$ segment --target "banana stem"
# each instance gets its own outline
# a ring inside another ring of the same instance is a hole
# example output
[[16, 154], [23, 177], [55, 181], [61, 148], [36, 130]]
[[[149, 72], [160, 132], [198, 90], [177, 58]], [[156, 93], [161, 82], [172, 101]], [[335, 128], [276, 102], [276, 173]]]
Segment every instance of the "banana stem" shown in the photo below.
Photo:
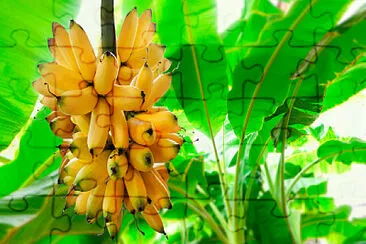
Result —
[[114, 13], [114, 0], [102, 0], [101, 7], [101, 28], [102, 46], [103, 54], [106, 50], [112, 52], [116, 57], [116, 39], [115, 34]]
[[60, 154], [59, 150], [52, 155], [42, 164], [41, 164], [31, 176], [27, 178], [27, 180], [22, 184], [20, 188], [24, 188], [30, 185], [39, 178], [42, 173], [49, 167], [52, 165], [52, 164]]

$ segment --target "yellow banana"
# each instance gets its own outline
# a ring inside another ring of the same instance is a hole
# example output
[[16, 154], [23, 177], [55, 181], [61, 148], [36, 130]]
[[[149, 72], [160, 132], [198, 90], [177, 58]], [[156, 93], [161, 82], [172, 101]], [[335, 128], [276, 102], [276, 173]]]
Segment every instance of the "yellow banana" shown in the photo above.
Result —
[[128, 111], [135, 111], [140, 110], [140, 108], [144, 100], [145, 95], [143, 91], [142, 91], [138, 88], [132, 86], [126, 85], [119, 85], [115, 84], [113, 87], [112, 92], [107, 95], [106, 98], [109, 104], [113, 107], [115, 107], [121, 110]]
[[48, 107], [49, 108], [54, 111], [59, 109], [58, 104], [58, 99], [54, 97], [48, 97], [46, 96], [42, 98], [40, 102], [44, 105]]
[[73, 186], [74, 177], [69, 175], [66, 175], [62, 180], [62, 182], [66, 185], [70, 187], [74, 187]]
[[151, 227], [156, 231], [165, 235], [166, 235], [162, 221], [162, 220], [157, 210], [154, 206], [153, 204], [148, 204], [145, 208], [145, 209], [142, 213], [142, 215], [146, 221], [149, 225]]
[[169, 111], [169, 109], [165, 107], [159, 106], [154, 106], [152, 107], [147, 111], [145, 113], [151, 114], [163, 111]]
[[131, 85], [136, 87], [143, 91], [145, 94], [145, 99], [149, 99], [148, 98], [151, 92], [153, 80], [153, 74], [147, 63], [145, 61], [145, 63], [141, 68], [136, 78], [132, 80]]
[[145, 145], [149, 146], [155, 143], [156, 139], [156, 134], [155, 129], [152, 123], [147, 121], [140, 120], [135, 118], [130, 118], [128, 121], [128, 126], [129, 134], [132, 140], [137, 143], [141, 145]]
[[164, 46], [153, 43], [151, 43], [150, 45], [149, 43], [147, 55], [148, 59], [147, 61], [149, 65], [152, 69], [155, 69], [157, 65], [161, 62], [164, 57], [164, 55], [166, 47]]
[[93, 81], [96, 70], [96, 59], [93, 48], [91, 44], [87, 35], [82, 27], [74, 21], [72, 19], [70, 22], [70, 37], [73, 51], [77, 65], [82, 77], [89, 82]]
[[152, 13], [151, 9], [147, 9], [149, 10], [145, 10], [141, 15], [138, 20], [138, 25], [134, 42], [134, 49], [144, 48], [144, 36], [146, 32], [147, 32], [150, 26], [151, 22]]
[[50, 93], [48, 86], [49, 88], [49, 86], [47, 82], [42, 78], [44, 77], [41, 77], [36, 80], [32, 82], [32, 85], [35, 90], [42, 95], [49, 97], [54, 97], [54, 94]]
[[157, 135], [157, 139], [161, 139], [159, 138], [166, 139], [170, 139], [174, 141], [180, 145], [181, 146], [184, 142], [184, 138], [180, 135], [176, 133], [168, 133], [162, 132], [164, 133], [158, 133]]
[[112, 240], [115, 239], [115, 238], [119, 232], [121, 225], [123, 216], [122, 213], [118, 215], [113, 217], [111, 221], [106, 223], [106, 227], [109, 233]]
[[96, 156], [103, 151], [106, 144], [108, 138], [108, 134], [111, 123], [110, 114], [110, 108], [104, 97], [99, 97], [98, 102], [96, 106], [93, 110], [91, 114], [91, 118], [90, 127], [88, 135], [88, 141], [87, 139], [88, 146], [92, 155]]
[[123, 65], [122, 65], [119, 70], [118, 77], [119, 78], [117, 78], [120, 85], [129, 85], [133, 77], [132, 69], [127, 66]]
[[102, 211], [104, 195], [106, 187], [106, 183], [100, 183], [102, 184], [98, 184], [98, 186], [92, 190], [87, 203], [86, 216], [87, 222], [90, 224], [95, 223], [97, 219], [101, 216], [103, 212]]
[[80, 115], [75, 115], [71, 116], [71, 121], [78, 126], [80, 130], [83, 134], [87, 135], [89, 130], [90, 125], [90, 121], [91, 115], [89, 112], [88, 114]]
[[60, 184], [64, 183], [63, 180], [63, 179], [67, 174], [64, 169], [66, 165], [67, 165], [70, 160], [69, 158], [65, 157], [64, 157], [59, 168], [58, 173], [59, 177], [58, 178], [58, 184]]
[[137, 9], [135, 8], [129, 12], [126, 17], [122, 25], [117, 41], [117, 50], [120, 61], [123, 63], [127, 61], [130, 55], [133, 48], [136, 34], [138, 25], [138, 16]]
[[57, 136], [64, 138], [72, 138], [73, 131], [75, 126], [71, 121], [69, 117], [57, 117], [50, 122], [50, 127], [53, 133]]
[[147, 202], [147, 196], [146, 189], [144, 183], [144, 182], [139, 171], [134, 169], [133, 167], [129, 167], [125, 176], [124, 177], [124, 181], [127, 192], [132, 206], [135, 210], [139, 212], [143, 211]]
[[169, 69], [172, 63], [171, 61], [165, 58], [163, 58], [155, 67], [154, 65], [153, 71], [154, 69], [153, 75], [154, 73], [154, 79], [155, 79], [161, 74]]
[[151, 91], [150, 95], [145, 101], [142, 107], [142, 110], [147, 110], [151, 108], [151, 106], [160, 100], [168, 90], [170, 86], [172, 78], [171, 72], [166, 74], [163, 74], [157, 77], [153, 82]]
[[68, 208], [69, 208], [74, 205], [75, 205], [77, 199], [77, 195], [76, 197], [75, 192], [72, 188], [73, 187], [70, 187], [68, 195], [66, 196], [66, 200], [65, 209]]
[[133, 51], [130, 56], [127, 64], [133, 69], [140, 69], [141, 66], [146, 62], [147, 54], [147, 48], [138, 48], [140, 49], [133, 50]]
[[122, 207], [124, 195], [124, 188], [123, 181], [122, 179], [118, 179], [116, 180], [110, 179], [107, 184], [104, 196], [103, 203], [103, 213], [106, 223], [110, 222], [114, 219], [119, 215], [121, 214]]
[[146, 46], [150, 44], [155, 34], [156, 30], [156, 23], [150, 23], [150, 24], [147, 31], [143, 34], [143, 45]]
[[129, 145], [129, 136], [128, 127], [124, 112], [117, 108], [118, 107], [113, 107], [113, 110], [111, 116], [111, 126], [110, 128], [112, 139], [113, 144], [115, 148], [120, 149], [127, 149]]
[[106, 167], [108, 156], [109, 156], [111, 152], [110, 150], [106, 150], [96, 157], [94, 157], [92, 163], [87, 164], [80, 169], [80, 170], [75, 177], [75, 179], [73, 183], [74, 187], [75, 190], [84, 192], [87, 191], [94, 189], [97, 185], [104, 183], [108, 176], [107, 167]]
[[93, 162], [89, 161], [84, 161], [77, 158], [72, 158], [64, 168], [64, 170], [67, 174], [68, 176], [75, 177], [81, 169], [82, 168], [87, 165]]
[[80, 90], [84, 88], [88, 85], [88, 82], [84, 81], [82, 77], [77, 73], [62, 66], [54, 62], [50, 63], [44, 63], [38, 65], [39, 71], [47, 85], [48, 92], [56, 96], [60, 96], [63, 92], [71, 90]]
[[180, 145], [171, 139], [161, 138], [154, 144], [150, 146], [151, 151], [156, 162], [167, 162], [175, 158], [179, 152], [180, 148]]
[[82, 215], [86, 213], [88, 199], [90, 195], [91, 191], [86, 191], [88, 192], [80, 192], [77, 197], [75, 204], [74, 210], [76, 214]]
[[102, 54], [101, 58], [99, 59], [94, 80], [94, 87], [98, 94], [105, 95], [111, 91], [112, 89], [118, 74], [118, 62], [116, 58], [112, 52], [108, 51], [106, 51], [106, 52]]
[[126, 173], [128, 168], [128, 163], [127, 158], [125, 152], [119, 152], [118, 148], [112, 151], [112, 152], [108, 159], [107, 164], [107, 168], [110, 179], [116, 180], [123, 177]]
[[66, 30], [63, 26], [55, 22], [54, 22], [52, 26], [52, 30], [54, 35], [55, 42], [57, 47], [60, 51], [62, 55], [63, 58], [67, 64], [68, 68], [74, 71], [79, 72], [78, 68], [72, 48], [71, 43], [68, 32]]
[[87, 143], [87, 136], [82, 133], [79, 132], [73, 136], [74, 139], [70, 146], [70, 150], [75, 157], [81, 160], [86, 161], [90, 161], [94, 158], [93, 157], [90, 152]]
[[144, 146], [134, 143], [130, 145], [129, 156], [129, 162], [135, 169], [139, 171], [146, 172], [150, 171], [153, 167], [154, 161], [153, 155], [149, 147]]
[[66, 61], [63, 57], [59, 47], [56, 46], [56, 43], [54, 38], [49, 38], [48, 41], [48, 46], [50, 51], [52, 55], [55, 59], [55, 62], [65, 67], [68, 67], [68, 65]]
[[134, 214], [136, 213], [135, 209], [133, 207], [128, 195], [127, 194], [126, 192], [123, 200], [123, 201], [126, 209], [129, 213]]
[[165, 133], [172, 132], [178, 132], [181, 128], [178, 124], [178, 120], [177, 118], [172, 112], [168, 111], [160, 111], [162, 112], [152, 113], [153, 114], [145, 113], [140, 113], [135, 115], [134, 118], [136, 118], [140, 120], [147, 121], [151, 122], [154, 125], [156, 132], [160, 133], [163, 132], [167, 132]]
[[154, 169], [160, 176], [163, 181], [164, 182], [166, 183], [169, 179], [170, 173], [169, 175], [169, 170], [166, 166], [165, 163], [161, 163], [163, 164], [158, 164], [154, 165]]
[[165, 208], [169, 209], [172, 207], [170, 199], [170, 194], [168, 188], [165, 183], [154, 169], [150, 170], [152, 171], [146, 172], [141, 172], [141, 175], [143, 180], [146, 187], [147, 195], [158, 208]]
[[92, 111], [95, 107], [98, 101], [98, 96], [93, 87], [89, 86], [85, 88], [80, 90], [75, 90], [67, 91], [63, 93], [58, 101], [58, 104], [63, 112], [70, 115], [83, 115], [88, 113]]

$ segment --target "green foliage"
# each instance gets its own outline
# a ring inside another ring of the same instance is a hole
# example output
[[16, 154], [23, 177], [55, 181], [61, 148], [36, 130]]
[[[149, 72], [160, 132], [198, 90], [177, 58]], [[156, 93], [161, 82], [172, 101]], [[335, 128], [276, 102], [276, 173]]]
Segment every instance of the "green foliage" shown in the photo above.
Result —
[[[128, 0], [120, 2], [122, 17], [136, 5], [140, 13], [147, 8], [152, 8], [154, 20], [157, 24], [157, 34], [153, 39], [168, 47], [165, 56], [172, 61], [173, 82], [171, 88], [159, 103], [173, 111], [186, 131], [184, 143], [177, 158], [167, 164], [170, 171], [169, 187], [173, 204], [172, 210], [161, 212], [169, 239], [155, 233], [138, 214], [136, 219], [145, 236], [141, 235], [135, 224], [135, 218], [129, 213], [124, 214], [118, 242], [209, 243], [297, 243], [322, 237], [333, 243], [353, 243], [365, 240], [366, 219], [350, 219], [352, 206], [336, 206], [334, 199], [327, 194], [328, 183], [324, 174], [345, 172], [354, 163], [366, 164], [366, 142], [353, 138], [339, 138], [333, 130], [322, 125], [314, 128], [313, 123], [323, 112], [341, 104], [364, 88], [366, 30], [365, 8], [360, 8], [344, 22], [339, 21], [350, 5], [350, 1], [305, 0], [291, 1], [289, 12], [284, 12], [268, 0], [246, 0], [241, 17], [222, 33], [217, 33], [217, 9], [215, 1]], [[64, 211], [66, 187], [55, 187], [60, 159], [53, 156], [62, 140], [53, 135], [44, 119], [50, 110], [44, 108], [33, 118], [29, 118], [37, 98], [30, 82], [38, 76], [36, 69], [38, 63], [51, 60], [46, 43], [51, 34], [51, 21], [57, 21], [64, 25], [73, 18], [79, 6], [79, 1], [47, 1], [21, 4], [15, 16], [13, 9], [17, 1], [4, 3], [0, 46], [13, 46], [0, 54], [0, 70], [4, 78], [0, 83], [0, 133], [0, 151], [7, 147], [19, 131], [20, 142], [15, 158], [0, 167], [0, 201], [0, 239], [10, 242], [19, 242], [25, 239], [30, 242], [47, 243], [51, 240], [55, 243], [85, 242], [113, 243], [104, 232], [102, 217], [99, 224], [88, 225], [84, 216], [75, 216], [72, 209]], [[210, 151], [201, 151], [193, 135], [197, 130], [207, 136]], [[23, 91], [14, 94], [14, 87]], [[24, 22], [24, 18], [33, 20]]]

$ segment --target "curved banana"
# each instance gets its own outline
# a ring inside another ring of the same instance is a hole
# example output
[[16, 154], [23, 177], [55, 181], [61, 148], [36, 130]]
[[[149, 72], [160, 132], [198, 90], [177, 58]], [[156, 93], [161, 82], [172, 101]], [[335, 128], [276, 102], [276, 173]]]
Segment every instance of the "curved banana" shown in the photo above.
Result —
[[145, 210], [141, 213], [144, 218], [149, 225], [151, 227], [156, 231], [165, 235], [166, 235], [162, 221], [162, 220], [157, 210], [154, 206], [153, 204], [148, 204], [145, 208]]
[[70, 37], [73, 51], [77, 65], [82, 77], [89, 82], [93, 81], [96, 70], [96, 59], [93, 48], [91, 44], [87, 35], [82, 27], [74, 21], [72, 19], [70, 22]]
[[180, 145], [181, 146], [184, 142], [184, 138], [180, 135], [176, 133], [168, 133], [162, 132], [164, 133], [157, 133], [157, 139], [161, 139], [159, 138], [166, 139], [170, 139], [174, 141]]
[[84, 192], [87, 191], [94, 189], [97, 185], [104, 183], [108, 176], [107, 167], [106, 167], [108, 156], [109, 156], [111, 152], [110, 150], [106, 150], [96, 157], [94, 157], [92, 163], [87, 164], [80, 169], [80, 170], [75, 177], [75, 179], [73, 183], [74, 187], [75, 190]]
[[138, 16], [137, 9], [135, 8], [129, 12], [125, 18], [124, 22], [123, 22], [117, 41], [117, 50], [120, 61], [123, 63], [127, 61], [131, 53], [133, 48], [137, 30], [138, 24]]
[[88, 82], [84, 81], [80, 74], [66, 68], [54, 62], [50, 63], [46, 63], [40, 64], [38, 66], [39, 71], [47, 85], [48, 92], [56, 96], [60, 96], [63, 92], [71, 90], [80, 90], [88, 86]]
[[72, 138], [73, 131], [75, 126], [71, 121], [69, 117], [57, 117], [50, 122], [50, 127], [52, 131], [55, 135], [60, 137], [63, 138]]
[[134, 49], [137, 49], [145, 47], [144, 44], [144, 36], [146, 32], [148, 32], [151, 22], [152, 13], [151, 9], [147, 9], [149, 10], [145, 10], [141, 15], [138, 20], [138, 25], [134, 42]]
[[151, 92], [153, 80], [153, 74], [147, 63], [145, 61], [145, 64], [141, 67], [137, 76], [136, 78], [132, 80], [131, 85], [136, 87], [143, 91], [145, 94], [145, 99], [149, 99], [148, 98]]
[[119, 215], [121, 214], [123, 201], [124, 197], [124, 186], [123, 181], [122, 179], [118, 179], [116, 180], [110, 179], [107, 184], [104, 196], [103, 205], [103, 213], [106, 223], [110, 222], [114, 219]]
[[68, 67], [68, 65], [66, 61], [63, 57], [59, 47], [56, 46], [56, 43], [54, 38], [49, 38], [48, 41], [48, 46], [51, 53], [55, 60], [55, 62], [65, 67]]
[[112, 139], [113, 144], [115, 148], [120, 149], [127, 149], [129, 145], [129, 136], [128, 127], [124, 112], [117, 108], [118, 107], [113, 107], [113, 110], [111, 116], [111, 126], [110, 128]]
[[156, 30], [156, 23], [153, 23], [151, 22], [147, 30], [143, 35], [143, 44], [144, 46], [148, 46], [151, 42], [155, 34]]
[[171, 66], [172, 62], [169, 60], [165, 58], [163, 58], [154, 68], [154, 79], [155, 79], [164, 72], [168, 70]]
[[118, 76], [117, 78], [120, 85], [128, 85], [130, 84], [133, 77], [134, 77], [132, 69], [127, 66], [123, 65], [122, 65], [119, 70], [118, 72]]
[[152, 123], [147, 121], [140, 120], [135, 118], [131, 118], [127, 121], [128, 125], [129, 134], [132, 140], [137, 143], [141, 145], [145, 145], [149, 146], [155, 143], [156, 139], [156, 134], [155, 129]]
[[42, 95], [49, 97], [54, 97], [55, 94], [51, 93], [50, 92], [48, 83], [42, 78], [44, 77], [41, 77], [32, 82], [32, 86], [36, 91]]
[[134, 169], [133, 167], [129, 167], [125, 176], [124, 177], [124, 181], [127, 192], [133, 208], [138, 212], [139, 212], [143, 211], [146, 205], [147, 201], [147, 194], [144, 182], [139, 171]]
[[151, 91], [150, 95], [145, 101], [142, 107], [142, 110], [147, 110], [151, 108], [151, 106], [160, 100], [168, 90], [170, 86], [172, 78], [172, 74], [170, 73], [166, 73], [168, 74], [163, 74], [157, 77], [153, 82]]
[[65, 209], [69, 208], [74, 205], [75, 205], [77, 198], [77, 196], [75, 190], [72, 189], [72, 185], [69, 189], [69, 192], [67, 196], [66, 197]]
[[132, 205], [132, 204], [128, 195], [125, 192], [124, 200], [123, 200], [126, 210], [130, 213], [134, 215], [136, 212], [133, 206]]
[[63, 112], [70, 115], [82, 115], [86, 114], [90, 112], [95, 108], [98, 101], [98, 96], [93, 87], [89, 86], [85, 88], [80, 90], [73, 90], [64, 92], [58, 100], [58, 104]]
[[129, 162], [135, 169], [139, 171], [146, 172], [150, 171], [152, 168], [154, 163], [154, 159], [153, 154], [149, 148], [149, 147], [144, 146], [134, 143], [130, 145], [129, 156]]
[[169, 111], [169, 109], [165, 107], [159, 106], [154, 106], [152, 107], [148, 110], [144, 113], [146, 113], [150, 114], [159, 112], [164, 111]]
[[69, 116], [65, 114], [61, 111], [57, 110], [53, 111], [46, 117], [46, 119], [49, 123], [50, 122], [55, 119], [59, 117], [65, 118], [69, 117]]
[[150, 45], [149, 43], [147, 55], [148, 59], [147, 61], [149, 65], [153, 70], [156, 69], [158, 64], [163, 60], [166, 47], [164, 46], [153, 43], [151, 43]]
[[82, 133], [78, 132], [80, 133], [74, 134], [73, 139], [74, 137], [73, 141], [70, 146], [70, 150], [75, 157], [81, 160], [89, 162], [90, 161], [94, 158], [93, 157], [89, 150], [87, 143], [87, 136]]
[[96, 106], [93, 110], [91, 114], [91, 118], [90, 127], [88, 135], [88, 141], [87, 139], [88, 146], [92, 155], [95, 156], [102, 152], [106, 144], [108, 138], [108, 134], [111, 123], [110, 114], [110, 108], [104, 97], [99, 97], [98, 102]]
[[67, 164], [66, 166], [65, 164], [64, 170], [68, 176], [71, 176], [75, 178], [75, 177], [81, 169], [82, 168], [87, 165], [91, 163], [91, 161], [84, 161], [77, 158], [72, 158]]
[[94, 87], [98, 94], [105, 95], [111, 91], [112, 89], [118, 74], [118, 63], [117, 59], [112, 52], [108, 51], [104, 52], [98, 62], [95, 75], [94, 82]]
[[87, 135], [89, 130], [90, 125], [90, 121], [91, 115], [89, 112], [88, 114], [80, 115], [73, 115], [71, 116], [71, 120], [80, 130], [84, 135]]
[[151, 171], [147, 172], [141, 172], [141, 175], [143, 180], [146, 187], [147, 195], [158, 208], [165, 208], [170, 209], [172, 206], [170, 199], [170, 194], [168, 188], [165, 183], [160, 177], [157, 172], [153, 169]]
[[135, 111], [140, 110], [140, 108], [144, 100], [145, 96], [144, 92], [142, 91], [138, 88], [132, 86], [126, 85], [119, 85], [115, 84], [112, 90], [113, 91], [108, 94], [107, 93], [106, 99], [111, 106], [126, 111]]
[[106, 227], [109, 233], [112, 240], [114, 240], [117, 235], [118, 235], [121, 225], [123, 216], [122, 213], [116, 216], [113, 216], [112, 220], [108, 222], [106, 222]]
[[125, 176], [128, 168], [128, 164], [127, 157], [125, 153], [126, 152], [120, 152], [118, 151], [120, 150], [116, 149], [111, 152], [111, 154], [108, 159], [107, 164], [107, 168], [110, 179], [116, 180]]
[[90, 195], [88, 199], [86, 211], [86, 218], [88, 223], [91, 224], [96, 222], [96, 221], [102, 214], [103, 201], [106, 187], [106, 183], [100, 183], [92, 190]]
[[135, 115], [134, 118], [136, 118], [140, 120], [147, 121], [151, 122], [154, 126], [156, 131], [159, 133], [163, 132], [168, 133], [173, 132], [177, 132], [182, 129], [181, 128], [178, 124], [178, 120], [177, 118], [172, 112], [168, 111], [160, 111], [162, 112], [152, 113], [140, 113]]
[[169, 179], [170, 174], [168, 173], [170, 172], [168, 168], [166, 167], [165, 163], [161, 163], [163, 164], [158, 164], [154, 165], [154, 169], [159, 175], [163, 181], [163, 182], [167, 183], [167, 182]]
[[77, 72], [79, 72], [78, 68], [72, 48], [71, 43], [68, 32], [66, 30], [63, 26], [55, 22], [53, 22], [52, 27], [52, 29], [55, 41], [57, 47], [60, 51], [62, 55], [63, 58], [67, 64], [68, 68]]
[[150, 146], [150, 148], [156, 162], [167, 162], [175, 158], [179, 152], [180, 149], [180, 145], [171, 139], [161, 138], [154, 144]]
[[50, 97], [44, 96], [41, 100], [40, 102], [44, 105], [46, 106], [52, 110], [54, 110], [52, 111], [58, 110], [59, 106], [58, 108], [58, 99], [54, 97]]
[[127, 64], [133, 69], [140, 69], [142, 65], [143, 66], [146, 61], [147, 55], [147, 48], [138, 48], [140, 49], [133, 50], [133, 51], [130, 56]]
[[77, 197], [75, 204], [74, 211], [77, 214], [82, 215], [86, 213], [88, 199], [90, 195], [91, 192], [89, 191], [85, 192], [80, 192]]

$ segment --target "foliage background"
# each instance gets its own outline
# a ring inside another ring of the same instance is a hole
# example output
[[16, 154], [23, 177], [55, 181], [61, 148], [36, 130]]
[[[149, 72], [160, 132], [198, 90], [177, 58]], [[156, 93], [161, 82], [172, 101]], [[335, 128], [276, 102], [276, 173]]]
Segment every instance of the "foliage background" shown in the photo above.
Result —
[[[167, 46], [166, 56], [172, 60], [175, 71], [172, 87], [161, 103], [175, 112], [186, 131], [187, 140], [179, 156], [171, 163], [172, 175], [169, 182], [174, 208], [163, 215], [170, 243], [195, 241], [202, 242], [220, 242], [220, 232], [228, 240], [238, 235], [245, 236], [248, 242], [265, 243], [300, 241], [323, 238], [332, 243], [352, 243], [365, 240], [366, 216], [351, 218], [353, 201], [345, 201], [343, 206], [337, 206], [331, 194], [327, 193], [330, 174], [345, 174], [355, 163], [364, 166], [366, 142], [359, 139], [361, 134], [345, 135], [327, 125], [327, 114], [364, 88], [365, 58], [365, 6], [361, 4], [343, 23], [338, 22], [350, 6], [351, 1], [305, 1], [283, 1], [293, 3], [286, 14], [268, 1], [247, 0], [240, 16], [228, 29], [220, 34], [217, 30], [219, 8], [213, 0], [191, 1], [146, 0], [142, 1], [127, 0], [116, 4], [116, 18], [121, 20], [132, 7], [137, 6], [139, 11], [151, 7], [158, 29], [155, 41]], [[36, 105], [37, 96], [31, 87], [31, 82], [38, 77], [37, 64], [53, 60], [46, 45], [51, 34], [51, 22], [56, 21], [68, 27], [68, 21], [84, 11], [80, 1], [53, 0], [33, 1], [14, 0], [1, 3], [0, 71], [2, 75], [0, 82], [0, 150], [8, 149], [1, 154], [0, 181], [0, 238], [5, 241], [50, 242], [56, 243], [81, 242], [111, 242], [99, 224], [88, 225], [83, 216], [74, 216], [71, 210], [62, 213], [64, 189], [59, 188], [56, 195], [49, 196], [55, 182], [60, 159], [46, 161], [56, 150], [61, 140], [53, 135], [44, 119], [49, 111]], [[138, 224], [147, 233], [144, 237], [137, 233], [131, 215], [125, 215], [120, 241], [165, 241], [164, 237], [154, 234], [141, 219]], [[238, 216], [246, 216], [236, 223], [228, 211], [228, 204]], [[351, 120], [341, 116], [336, 109], [336, 122]], [[244, 225], [249, 229], [244, 233], [236, 231], [235, 227]], [[86, 23], [93, 30], [100, 27], [94, 21]], [[317, 120], [321, 111], [325, 119]], [[288, 212], [291, 218], [281, 218]], [[244, 80], [249, 85], [243, 90]], [[246, 112], [252, 105], [253, 113]]]

